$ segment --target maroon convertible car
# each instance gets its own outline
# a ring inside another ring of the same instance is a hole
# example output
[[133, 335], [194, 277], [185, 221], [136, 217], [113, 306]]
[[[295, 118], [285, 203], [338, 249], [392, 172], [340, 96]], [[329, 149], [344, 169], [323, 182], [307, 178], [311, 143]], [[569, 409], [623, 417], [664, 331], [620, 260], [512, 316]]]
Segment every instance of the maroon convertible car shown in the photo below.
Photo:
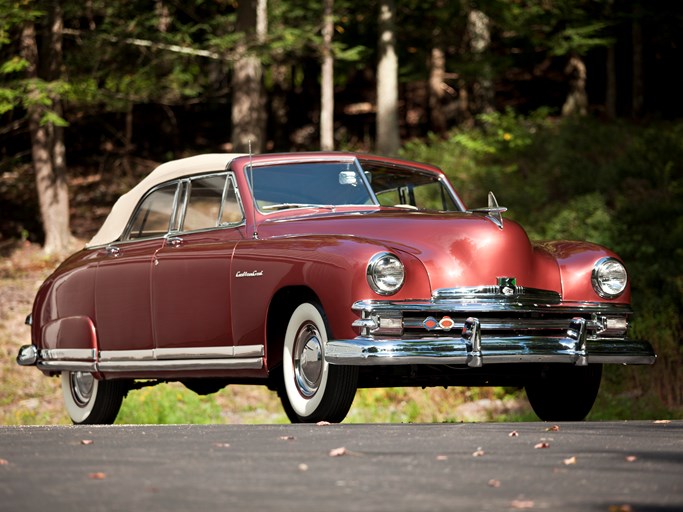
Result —
[[517, 223], [504, 219], [492, 193], [487, 208], [468, 210], [442, 172], [434, 166], [362, 154], [330, 153], [253, 155], [209, 154], [164, 163], [117, 201], [103, 226], [86, 247], [66, 260], [41, 286], [29, 318], [33, 343], [20, 348], [18, 363], [60, 377], [67, 411], [74, 423], [113, 423], [129, 389], [174, 380], [203, 395], [231, 384], [263, 384], [278, 392], [291, 422], [343, 421], [359, 387], [404, 386], [499, 385], [524, 387], [534, 411], [543, 420], [581, 420], [590, 412], [599, 388], [603, 364], [653, 364], [656, 357], [649, 343], [628, 338], [630, 291], [626, 269], [616, 254], [592, 243], [560, 241], [532, 242]]

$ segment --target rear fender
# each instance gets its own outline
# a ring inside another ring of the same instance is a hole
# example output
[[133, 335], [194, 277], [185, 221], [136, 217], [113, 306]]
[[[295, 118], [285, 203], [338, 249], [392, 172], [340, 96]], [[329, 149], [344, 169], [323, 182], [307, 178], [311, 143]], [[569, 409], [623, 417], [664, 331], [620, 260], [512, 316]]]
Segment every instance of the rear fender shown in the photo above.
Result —
[[46, 362], [55, 361], [75, 361], [95, 364], [97, 357], [97, 337], [95, 327], [91, 319], [86, 316], [71, 316], [52, 321], [43, 326], [41, 335], [42, 345], [40, 352], [40, 359]]

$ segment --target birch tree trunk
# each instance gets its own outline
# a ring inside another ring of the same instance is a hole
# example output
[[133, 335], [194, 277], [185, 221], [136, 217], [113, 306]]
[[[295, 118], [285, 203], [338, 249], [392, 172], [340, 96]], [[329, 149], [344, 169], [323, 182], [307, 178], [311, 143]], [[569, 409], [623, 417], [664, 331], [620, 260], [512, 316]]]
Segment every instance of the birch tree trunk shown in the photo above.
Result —
[[429, 86], [430, 128], [434, 133], [443, 134], [447, 128], [446, 117], [444, 112], [445, 80], [445, 53], [441, 45], [435, 45], [431, 51], [430, 67]]
[[27, 114], [32, 148], [32, 158], [35, 171], [37, 192], [43, 229], [45, 237], [43, 249], [46, 254], [67, 254], [72, 248], [74, 240], [69, 227], [69, 199], [66, 173], [65, 150], [63, 128], [52, 122], [44, 122], [47, 102], [53, 113], [62, 117], [61, 99], [54, 94], [46, 98], [36, 85], [43, 74], [48, 81], [58, 79], [61, 72], [63, 19], [59, 1], [51, 2], [46, 33], [44, 38], [43, 65], [42, 70], [34, 22], [29, 22], [24, 26], [21, 36], [21, 55], [28, 62], [27, 76], [33, 83], [28, 92]]
[[245, 38], [235, 50], [238, 56], [234, 66], [232, 82], [232, 139], [233, 151], [240, 152], [245, 152], [249, 150], [250, 144], [253, 152], [261, 153], [265, 147], [266, 116], [264, 87], [262, 81], [262, 65], [258, 56], [254, 55], [250, 48], [253, 43], [264, 40], [267, 32], [267, 0], [245, 0], [238, 3], [237, 16], [237, 30], [245, 34]]
[[587, 115], [588, 109], [588, 102], [586, 90], [587, 72], [585, 64], [581, 58], [577, 55], [571, 56], [565, 69], [565, 73], [568, 77], [569, 89], [568, 95], [562, 108], [562, 116], [576, 115], [583, 116]]
[[332, 51], [332, 40], [334, 28], [333, 10], [334, 0], [324, 0], [324, 14], [322, 60], [321, 95], [320, 138], [320, 146], [322, 150], [329, 151], [334, 150], [334, 59]]
[[378, 153], [390, 156], [397, 155], [400, 145], [398, 118], [398, 60], [395, 48], [396, 41], [395, 32], [395, 0], [380, 0], [379, 27], [379, 59], [377, 71], [377, 94], [376, 149]]
[[476, 113], [485, 113], [493, 110], [493, 106], [494, 92], [491, 67], [485, 59], [485, 54], [489, 49], [491, 40], [490, 29], [490, 19], [485, 13], [477, 9], [473, 9], [469, 11], [467, 23], [467, 30], [470, 42], [470, 51], [472, 52], [474, 61], [480, 63], [479, 75], [472, 88], [472, 94], [470, 100], [470, 105], [473, 106]]

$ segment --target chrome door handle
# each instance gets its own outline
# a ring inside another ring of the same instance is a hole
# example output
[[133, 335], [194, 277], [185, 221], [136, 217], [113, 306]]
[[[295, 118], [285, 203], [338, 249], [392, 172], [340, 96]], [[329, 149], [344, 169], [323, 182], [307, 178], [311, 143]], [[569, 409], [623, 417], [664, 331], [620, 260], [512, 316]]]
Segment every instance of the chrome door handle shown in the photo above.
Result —
[[117, 257], [120, 253], [120, 249], [116, 246], [107, 246], [105, 250], [107, 256], [113, 257]]
[[167, 240], [167, 245], [171, 246], [172, 247], [178, 247], [182, 245], [183, 243], [183, 239], [179, 237], [168, 237]]

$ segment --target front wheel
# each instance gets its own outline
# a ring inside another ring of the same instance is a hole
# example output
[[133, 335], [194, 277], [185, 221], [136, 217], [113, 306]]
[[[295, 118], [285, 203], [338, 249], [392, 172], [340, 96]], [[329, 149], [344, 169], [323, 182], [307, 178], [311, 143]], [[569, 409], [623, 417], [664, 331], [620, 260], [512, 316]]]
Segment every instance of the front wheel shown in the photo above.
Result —
[[324, 313], [318, 304], [303, 303], [293, 312], [286, 330], [283, 350], [282, 387], [280, 395], [284, 409], [291, 422], [297, 423], [327, 421], [332, 422], [342, 422], [352, 405], [357, 385], [358, 367], [330, 365], [324, 360], [324, 350], [328, 337], [328, 330]]
[[581, 367], [557, 364], [544, 366], [537, 376], [529, 381], [525, 386], [527, 397], [536, 415], [543, 421], [582, 421], [589, 413], [596, 399], [600, 385], [603, 365], [595, 364]]
[[74, 424], [112, 424], [115, 420], [128, 389], [125, 382], [117, 380], [110, 381], [98, 380], [89, 372], [75, 372], [65, 371], [61, 373], [62, 392], [67, 412]]

